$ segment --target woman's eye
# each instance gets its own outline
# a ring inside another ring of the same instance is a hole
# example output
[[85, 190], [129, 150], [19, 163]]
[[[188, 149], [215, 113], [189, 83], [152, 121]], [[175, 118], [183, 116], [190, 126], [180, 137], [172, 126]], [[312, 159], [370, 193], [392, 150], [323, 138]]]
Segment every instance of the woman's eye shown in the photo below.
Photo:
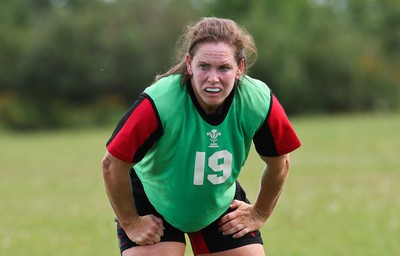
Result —
[[209, 66], [206, 64], [200, 64], [200, 68], [203, 70], [207, 70]]
[[220, 70], [225, 71], [229, 71], [230, 69], [230, 67], [228, 66], [224, 66], [220, 67]]

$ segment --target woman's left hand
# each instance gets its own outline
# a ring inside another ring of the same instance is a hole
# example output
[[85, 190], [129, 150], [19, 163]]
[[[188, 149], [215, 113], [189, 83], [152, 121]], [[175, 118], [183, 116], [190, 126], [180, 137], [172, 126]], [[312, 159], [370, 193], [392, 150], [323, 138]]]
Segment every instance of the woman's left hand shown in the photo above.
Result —
[[263, 216], [256, 210], [254, 206], [245, 202], [237, 200], [235, 200], [231, 203], [230, 207], [233, 211], [229, 213], [222, 217], [219, 223], [220, 226], [219, 231], [224, 235], [233, 235], [233, 238], [239, 238], [250, 232], [260, 229], [265, 222], [267, 218]]

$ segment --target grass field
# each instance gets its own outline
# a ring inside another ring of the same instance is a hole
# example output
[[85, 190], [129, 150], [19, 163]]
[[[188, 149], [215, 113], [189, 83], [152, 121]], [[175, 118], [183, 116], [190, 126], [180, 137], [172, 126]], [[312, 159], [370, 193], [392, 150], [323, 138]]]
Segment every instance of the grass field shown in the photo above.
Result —
[[[302, 148], [292, 154], [291, 172], [283, 194], [276, 210], [271, 218], [262, 229], [267, 256], [297, 255], [318, 256], [325, 255], [400, 255], [399, 239], [400, 235], [400, 114], [379, 116], [370, 115], [296, 118], [292, 121], [303, 143]], [[117, 241], [114, 232], [113, 214], [104, 192], [101, 176], [100, 161], [105, 151], [104, 144], [112, 132], [112, 127], [103, 129], [27, 134], [0, 133], [1, 174], [0, 185], [0, 255], [29, 255], [34, 256], [57, 255], [118, 255]], [[241, 175], [240, 179], [251, 201], [255, 198], [263, 165], [253, 151]], [[191, 255], [189, 246], [187, 255]]]

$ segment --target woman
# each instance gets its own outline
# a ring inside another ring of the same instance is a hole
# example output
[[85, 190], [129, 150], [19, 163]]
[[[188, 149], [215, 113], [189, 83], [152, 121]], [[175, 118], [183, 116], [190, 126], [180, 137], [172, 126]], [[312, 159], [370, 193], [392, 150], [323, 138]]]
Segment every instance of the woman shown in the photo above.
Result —
[[[104, 181], [107, 194], [116, 216], [121, 255], [185, 255], [185, 232], [189, 237], [195, 255], [264, 255], [261, 236], [258, 230], [267, 220], [274, 209], [282, 190], [289, 168], [289, 153], [299, 147], [300, 143], [281, 106], [276, 98], [265, 84], [246, 75], [256, 56], [256, 48], [252, 37], [232, 20], [215, 18], [205, 18], [188, 27], [180, 42], [180, 62], [166, 73], [156, 78], [156, 82], [144, 91], [121, 120], [107, 144], [107, 151], [102, 163]], [[236, 180], [248, 154], [252, 140], [259, 155], [266, 164], [257, 198], [253, 206], [246, 198], [245, 192]]]

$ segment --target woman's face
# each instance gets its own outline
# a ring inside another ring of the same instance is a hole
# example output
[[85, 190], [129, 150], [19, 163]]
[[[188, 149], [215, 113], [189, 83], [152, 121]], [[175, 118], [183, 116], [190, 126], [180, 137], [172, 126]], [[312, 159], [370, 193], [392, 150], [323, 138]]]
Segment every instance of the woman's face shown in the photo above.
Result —
[[242, 74], [244, 66], [244, 60], [241, 61], [239, 66], [235, 58], [235, 48], [223, 42], [211, 42], [209, 43], [203, 43], [199, 45], [197, 50], [192, 59], [187, 53], [186, 62], [188, 73], [191, 77], [191, 82], [196, 98], [201, 106], [207, 114], [215, 113], [216, 109], [221, 105], [231, 92], [234, 87], [235, 80], [240, 78]]

